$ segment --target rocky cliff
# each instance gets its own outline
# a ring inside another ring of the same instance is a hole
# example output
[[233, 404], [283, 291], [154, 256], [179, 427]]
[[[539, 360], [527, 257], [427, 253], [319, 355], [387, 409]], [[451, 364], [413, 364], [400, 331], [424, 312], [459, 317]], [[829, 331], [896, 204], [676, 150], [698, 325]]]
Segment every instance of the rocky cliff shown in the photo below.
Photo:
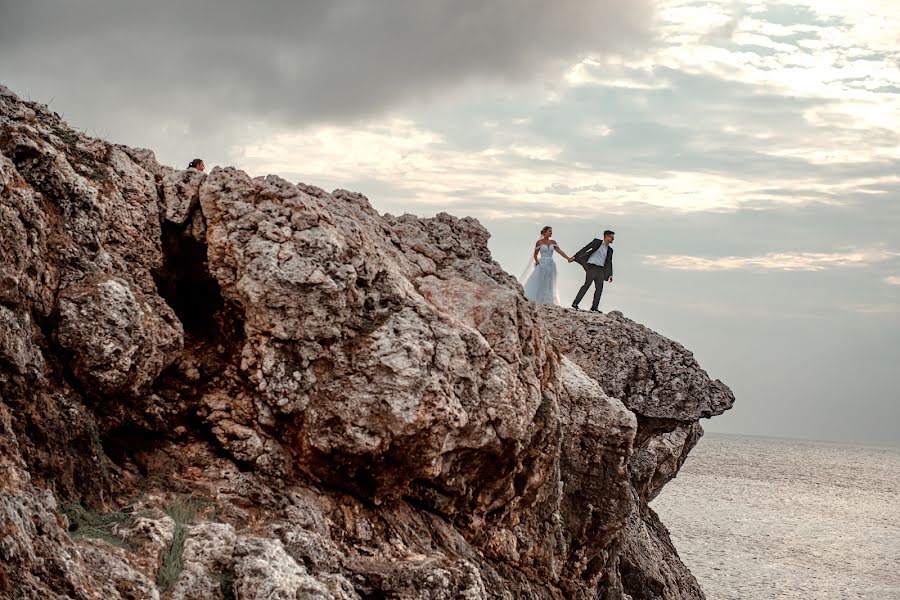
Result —
[[487, 251], [487, 232], [473, 219], [379, 215], [363, 196], [216, 168], [210, 174], [161, 167], [150, 152], [107, 143], [73, 130], [43, 106], [24, 101], [0, 87], [0, 597], [22, 599], [471, 599], [704, 598], [648, 503], [677, 471], [703, 431], [697, 421], [730, 409], [734, 399], [727, 387], [709, 378], [686, 349], [617, 313], [595, 315], [532, 305]]

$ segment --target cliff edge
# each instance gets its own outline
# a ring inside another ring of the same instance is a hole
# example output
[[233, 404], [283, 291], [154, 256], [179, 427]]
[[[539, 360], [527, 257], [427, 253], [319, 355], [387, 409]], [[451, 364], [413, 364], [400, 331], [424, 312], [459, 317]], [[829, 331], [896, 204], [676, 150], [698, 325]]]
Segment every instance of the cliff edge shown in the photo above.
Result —
[[73, 130], [44, 106], [24, 101], [0, 85], [0, 513], [0, 597], [22, 599], [475, 599], [704, 598], [648, 503], [676, 473], [703, 431], [697, 420], [721, 414], [735, 401], [728, 387], [709, 378], [685, 348], [622, 316], [578, 313], [526, 302], [519, 285], [490, 258], [485, 229], [474, 219], [379, 215], [363, 196], [217, 168], [208, 174], [159, 166], [151, 152], [108, 143]]

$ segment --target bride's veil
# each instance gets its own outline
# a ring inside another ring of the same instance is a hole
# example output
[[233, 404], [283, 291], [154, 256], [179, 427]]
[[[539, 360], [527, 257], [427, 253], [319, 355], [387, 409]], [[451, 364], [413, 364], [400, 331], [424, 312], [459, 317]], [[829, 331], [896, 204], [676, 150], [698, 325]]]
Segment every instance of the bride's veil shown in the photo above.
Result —
[[524, 286], [534, 269], [534, 257], [529, 257], [528, 261], [525, 266], [518, 278], [519, 283]]

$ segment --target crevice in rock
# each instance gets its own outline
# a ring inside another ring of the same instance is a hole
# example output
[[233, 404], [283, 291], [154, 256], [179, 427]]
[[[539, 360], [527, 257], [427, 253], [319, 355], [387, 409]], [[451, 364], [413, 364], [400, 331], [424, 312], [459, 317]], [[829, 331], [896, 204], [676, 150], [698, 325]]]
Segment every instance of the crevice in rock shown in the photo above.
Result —
[[348, 456], [338, 452], [325, 453], [315, 449], [309, 449], [304, 461], [304, 469], [311, 474], [323, 488], [347, 494], [368, 506], [373, 506], [379, 490], [379, 482], [373, 475], [381, 465], [382, 461], [364, 457]]
[[188, 233], [185, 227], [164, 220], [161, 226], [161, 238], [164, 261], [162, 269], [153, 275], [160, 294], [174, 311], [184, 327], [186, 347], [192, 342], [198, 341], [210, 343], [226, 344], [243, 338], [243, 323], [233, 306], [223, 298], [219, 284], [209, 271], [206, 245]]
[[359, 594], [361, 600], [387, 600], [388, 597], [385, 591], [377, 588], [364, 588], [356, 585], [354, 590]]
[[107, 431], [103, 437], [104, 448], [109, 458], [117, 464], [124, 464], [131, 463], [139, 465], [138, 455], [145, 452], [154, 450], [159, 447], [162, 436], [146, 429], [137, 427], [131, 424], [124, 424]]
[[[226, 457], [243, 470], [252, 470], [251, 466], [244, 463], [225, 450], [212, 431], [202, 399], [211, 390], [230, 389], [229, 393], [236, 393], [229, 372], [239, 359], [244, 339], [243, 314], [239, 307], [224, 297], [218, 282], [210, 271], [208, 259], [208, 248], [202, 235], [198, 238], [190, 223], [202, 218], [198, 206], [183, 226], [163, 219], [161, 225], [161, 247], [163, 254], [163, 266], [152, 274], [159, 294], [175, 313], [184, 330], [184, 347], [180, 359], [163, 371], [151, 387], [164, 413], [165, 426], [158, 431], [159, 435], [149, 440], [141, 467], [146, 477], [161, 464], [177, 464], [177, 457], [167, 456], [165, 440], [203, 441], [216, 456]], [[110, 433], [111, 453], [126, 459], [129, 448], [130, 430], [121, 428]]]
[[639, 413], [635, 412], [637, 420], [637, 431], [633, 445], [636, 448], [646, 448], [650, 441], [654, 438], [662, 434], [671, 432], [680, 426], [687, 423], [676, 419], [645, 416]]

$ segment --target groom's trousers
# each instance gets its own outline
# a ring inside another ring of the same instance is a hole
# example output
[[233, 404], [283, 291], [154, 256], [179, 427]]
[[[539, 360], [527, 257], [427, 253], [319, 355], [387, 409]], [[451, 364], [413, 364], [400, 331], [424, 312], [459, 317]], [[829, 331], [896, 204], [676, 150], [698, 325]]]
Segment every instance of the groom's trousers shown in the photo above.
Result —
[[578, 306], [592, 284], [596, 285], [595, 286], [591, 308], [595, 310], [598, 309], [606, 273], [604, 267], [588, 263], [585, 270], [585, 282], [578, 292], [573, 304]]

